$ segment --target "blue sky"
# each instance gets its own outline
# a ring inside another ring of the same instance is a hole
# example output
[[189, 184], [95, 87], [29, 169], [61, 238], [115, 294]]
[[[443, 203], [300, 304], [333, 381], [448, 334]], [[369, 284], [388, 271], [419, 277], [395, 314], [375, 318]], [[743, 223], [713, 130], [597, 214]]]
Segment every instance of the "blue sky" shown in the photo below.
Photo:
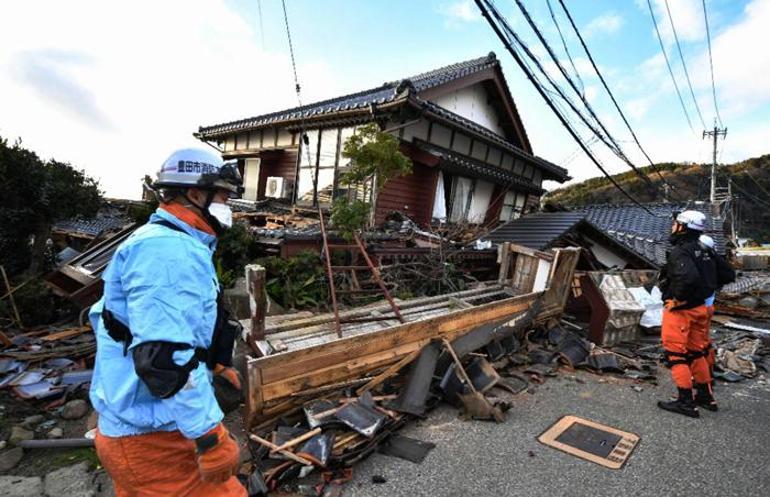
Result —
[[[108, 196], [138, 197], [138, 178], [154, 172], [172, 148], [195, 143], [190, 135], [200, 125], [241, 118], [295, 105], [281, 0], [262, 0], [262, 32], [256, 0], [183, 0], [121, 2], [33, 0], [0, 6], [0, 135], [12, 139], [20, 135], [26, 145], [46, 156], [69, 161], [99, 178]], [[581, 153], [567, 161], [577, 147], [534, 91], [470, 0], [286, 0], [305, 103], [360, 90], [448, 64], [497, 52], [536, 154], [567, 167], [577, 180], [599, 174]], [[706, 161], [711, 147], [699, 137], [701, 130], [672, 38], [663, 0], [652, 1], [696, 134], [688, 128], [663, 61], [645, 0], [572, 0], [567, 2], [594, 56], [645, 147], [655, 161]], [[718, 103], [729, 133], [720, 157], [725, 163], [770, 152], [770, 58], [765, 31], [770, 24], [770, 0], [707, 0], [712, 36]], [[701, 0], [668, 0], [697, 97], [707, 125], [714, 119]], [[640, 163], [642, 158], [591, 70], [556, 1], [551, 0], [585, 85], [587, 97], [631, 158]], [[563, 50], [544, 0], [524, 0], [527, 7], [561, 58]], [[495, 2], [540, 57], [547, 58], [512, 0]], [[596, 152], [610, 171], [619, 172], [628, 167], [596, 145]]]

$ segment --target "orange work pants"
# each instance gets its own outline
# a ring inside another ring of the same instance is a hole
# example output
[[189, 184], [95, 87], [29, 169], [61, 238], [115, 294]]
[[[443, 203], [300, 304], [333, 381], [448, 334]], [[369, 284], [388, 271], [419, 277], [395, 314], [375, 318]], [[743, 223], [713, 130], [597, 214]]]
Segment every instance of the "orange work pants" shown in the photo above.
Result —
[[671, 366], [672, 379], [678, 388], [693, 389], [693, 378], [697, 383], [710, 384], [711, 378], [708, 363], [705, 356], [701, 355], [693, 359], [693, 354], [702, 354], [707, 348], [710, 342], [709, 335], [709, 319], [707, 307], [703, 305], [692, 309], [680, 310], [664, 310], [662, 322], [662, 337], [663, 347], [670, 361], [674, 362]]
[[713, 305], [707, 306], [708, 320], [707, 324], [707, 328], [709, 340], [709, 347], [708, 354], [706, 358], [710, 370], [712, 373], [715, 364], [716, 354], [716, 350], [713, 346], [710, 332], [712, 319], [714, 315], [715, 310]]
[[183, 437], [179, 431], [159, 432], [140, 435], [115, 438], [105, 436], [97, 432], [95, 443], [98, 458], [114, 482], [115, 497], [247, 497], [247, 492], [235, 476], [224, 483], [215, 484], [202, 481], [199, 473], [196, 459], [194, 442]]

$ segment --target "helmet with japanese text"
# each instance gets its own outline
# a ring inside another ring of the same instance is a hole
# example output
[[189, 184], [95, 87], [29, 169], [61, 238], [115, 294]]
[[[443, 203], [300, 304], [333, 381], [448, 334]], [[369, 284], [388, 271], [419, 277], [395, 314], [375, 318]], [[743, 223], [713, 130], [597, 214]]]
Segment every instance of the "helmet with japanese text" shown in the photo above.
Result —
[[213, 151], [199, 148], [183, 148], [175, 151], [164, 161], [158, 174], [157, 180], [152, 184], [155, 189], [174, 188], [197, 188], [207, 190], [226, 190], [231, 197], [238, 197], [243, 191], [242, 178], [236, 162], [224, 162], [222, 158]]

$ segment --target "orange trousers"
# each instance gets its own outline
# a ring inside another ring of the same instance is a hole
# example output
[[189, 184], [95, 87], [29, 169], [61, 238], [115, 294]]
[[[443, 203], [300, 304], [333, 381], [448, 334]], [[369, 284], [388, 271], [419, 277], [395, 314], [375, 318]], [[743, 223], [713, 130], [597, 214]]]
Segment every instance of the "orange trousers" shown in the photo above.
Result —
[[672, 311], [665, 309], [663, 314], [662, 325], [662, 340], [664, 349], [671, 360], [678, 363], [671, 366], [672, 379], [678, 388], [693, 389], [693, 379], [698, 383], [710, 384], [711, 378], [707, 357], [700, 356], [690, 361], [688, 356], [692, 353], [700, 353], [708, 348], [710, 342], [709, 331], [709, 314], [706, 306], [704, 305], [691, 309]]
[[201, 481], [195, 456], [195, 443], [183, 437], [179, 431], [173, 432], [158, 432], [140, 435], [115, 438], [105, 436], [97, 432], [95, 443], [98, 458], [113, 480], [116, 497], [247, 497], [247, 492], [235, 476], [224, 483], [216, 484]]
[[716, 356], [716, 349], [713, 347], [710, 332], [712, 319], [715, 312], [713, 304], [712, 306], [707, 306], [708, 319], [707, 328], [709, 339], [709, 351], [706, 357], [711, 372], [712, 372], [715, 364]]

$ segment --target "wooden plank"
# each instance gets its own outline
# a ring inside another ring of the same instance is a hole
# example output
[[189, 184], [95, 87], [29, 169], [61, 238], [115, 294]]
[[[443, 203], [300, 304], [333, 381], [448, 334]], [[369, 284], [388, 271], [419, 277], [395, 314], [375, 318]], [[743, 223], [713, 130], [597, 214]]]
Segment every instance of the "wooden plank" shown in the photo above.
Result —
[[374, 378], [368, 383], [358, 389], [356, 393], [360, 396], [379, 385], [397, 373], [402, 369], [409, 364], [420, 354], [421, 348], [420, 348], [413, 351], [408, 354]]
[[254, 264], [246, 266], [245, 271], [251, 310], [252, 314], [251, 319], [251, 327], [249, 335], [250, 341], [260, 340], [264, 338], [265, 334], [265, 320], [267, 303], [265, 289], [265, 279], [266, 277], [265, 268], [259, 265]]
[[529, 306], [536, 294], [528, 294], [486, 304], [472, 308], [453, 311], [437, 318], [413, 322], [363, 335], [344, 338], [321, 346], [277, 354], [254, 360], [265, 371], [263, 381], [267, 383], [288, 377], [307, 368], [314, 369], [347, 361], [371, 351], [387, 350], [407, 341], [414, 341], [437, 336], [452, 330], [476, 326], [511, 315]]
[[[500, 285], [492, 285], [488, 286], [480, 286], [476, 288], [459, 292], [437, 296], [412, 299], [398, 303], [401, 310], [426, 304], [444, 301], [450, 296], [454, 296], [460, 298], [478, 293], [487, 292], [495, 288], [502, 289]], [[334, 321], [334, 315], [330, 313], [284, 322], [267, 330], [268, 334], [278, 333], [295, 329], [332, 322]], [[386, 303], [375, 307], [371, 307], [340, 312], [340, 318], [351, 318], [364, 316], [373, 310], [382, 312], [386, 312], [390, 310], [390, 305]]]
[[41, 341], [55, 341], [75, 337], [92, 330], [90, 326], [84, 326], [82, 327], [72, 328], [52, 333], [48, 335], [41, 337]]
[[262, 369], [247, 367], [245, 386], [245, 406], [244, 419], [246, 422], [246, 426], [252, 426], [254, 419], [258, 416], [262, 415], [263, 408], [262, 383]]
[[[346, 360], [329, 363], [316, 363], [312, 361], [305, 361], [301, 366], [297, 365], [294, 370], [294, 375], [288, 378], [279, 378], [269, 382], [265, 381], [262, 386], [262, 395], [265, 400], [274, 400], [298, 391], [320, 386], [330, 382], [343, 380], [363, 374], [375, 368], [386, 366], [397, 361], [404, 355], [421, 348], [434, 338], [439, 337], [452, 338], [483, 323], [469, 320], [464, 326], [448, 330], [436, 330], [436, 326], [431, 328], [436, 332], [427, 336], [423, 335], [421, 339], [390, 347], [375, 347]], [[263, 376], [275, 376], [269, 367], [263, 370]], [[527, 308], [529, 303], [523, 304], [512, 313], [519, 312]], [[510, 314], [504, 314], [496, 318], [499, 319]]]
[[510, 271], [510, 257], [511, 253], [510, 248], [510, 242], [505, 242], [499, 246], [498, 261], [500, 265], [498, 281], [499, 284], [504, 284], [508, 280], [508, 276]]

